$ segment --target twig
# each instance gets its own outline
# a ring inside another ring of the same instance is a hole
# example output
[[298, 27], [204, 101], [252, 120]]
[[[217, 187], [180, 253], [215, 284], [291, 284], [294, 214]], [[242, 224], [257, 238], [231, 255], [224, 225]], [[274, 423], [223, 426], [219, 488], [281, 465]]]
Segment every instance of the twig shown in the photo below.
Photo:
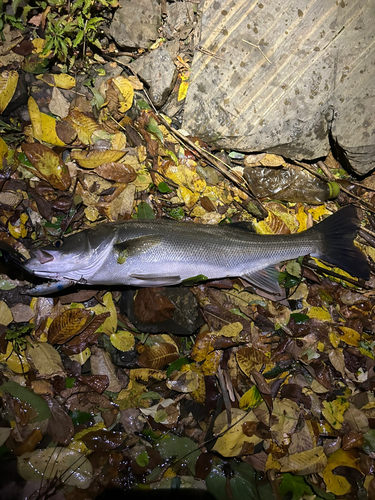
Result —
[[260, 47], [261, 46], [252, 43], [243, 39], [242, 40], [243, 42], [248, 44], [258, 49], [263, 56], [270, 65], [272, 64], [270, 60], [268, 58], [264, 53]]
[[321, 267], [316, 264], [310, 260], [308, 260], [306, 264], [303, 265], [306, 267], [317, 271], [321, 274], [324, 274], [337, 278], [341, 280], [362, 288], [369, 290], [372, 289], [363, 283], [363, 286], [360, 282], [345, 276], [339, 274], [327, 269]]
[[198, 45], [197, 44], [196, 49], [203, 53], [207, 55], [209, 55], [215, 58], [220, 60], [225, 61], [225, 59], [219, 56], [218, 56], [214, 53], [204, 48], [200, 45]]

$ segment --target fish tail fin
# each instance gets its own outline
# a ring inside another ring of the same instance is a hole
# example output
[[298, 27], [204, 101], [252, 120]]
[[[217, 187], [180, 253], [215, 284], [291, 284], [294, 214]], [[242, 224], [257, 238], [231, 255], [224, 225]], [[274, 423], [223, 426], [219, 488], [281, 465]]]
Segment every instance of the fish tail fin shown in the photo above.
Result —
[[365, 280], [369, 280], [370, 274], [369, 265], [365, 255], [359, 248], [355, 246], [353, 241], [360, 224], [358, 217], [356, 208], [352, 205], [343, 208], [334, 214], [325, 219], [310, 230], [320, 234], [322, 241], [321, 251], [313, 255], [322, 259], [346, 271], [352, 275]]

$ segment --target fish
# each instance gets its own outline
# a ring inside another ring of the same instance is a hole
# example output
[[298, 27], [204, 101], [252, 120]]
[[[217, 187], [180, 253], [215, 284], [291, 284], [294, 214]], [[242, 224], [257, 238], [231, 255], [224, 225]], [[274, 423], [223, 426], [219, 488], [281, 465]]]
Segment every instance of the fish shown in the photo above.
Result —
[[[360, 224], [355, 207], [350, 204], [303, 232], [286, 235], [257, 235], [247, 222], [210, 225], [164, 219], [135, 219], [119, 222], [105, 223], [76, 233], [45, 247], [30, 250], [30, 258], [22, 263], [23, 268], [36, 276], [54, 281], [53, 292], [74, 284], [97, 285], [126, 285], [134, 287], [151, 287], [177, 285], [195, 277], [205, 280], [239, 277], [260, 289], [273, 293], [281, 293], [276, 266], [282, 262], [308, 255], [319, 258], [361, 279], [368, 280], [370, 275], [369, 265], [365, 255], [353, 242]], [[41, 285], [40, 292], [48, 292], [48, 285]]]

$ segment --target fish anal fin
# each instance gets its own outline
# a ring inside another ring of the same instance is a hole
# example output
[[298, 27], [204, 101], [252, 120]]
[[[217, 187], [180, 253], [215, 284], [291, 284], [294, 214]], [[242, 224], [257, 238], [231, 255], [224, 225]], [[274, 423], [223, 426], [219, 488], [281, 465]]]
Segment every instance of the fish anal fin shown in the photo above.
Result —
[[253, 233], [256, 233], [254, 226], [251, 222], [245, 221], [241, 221], [239, 222], [232, 222], [227, 226], [230, 228], [240, 229], [241, 230]]
[[278, 281], [278, 277], [279, 273], [278, 269], [274, 266], [270, 266], [265, 268], [258, 271], [252, 272], [246, 272], [242, 274], [242, 278], [249, 282], [254, 286], [268, 292], [279, 295], [283, 295], [283, 291]]

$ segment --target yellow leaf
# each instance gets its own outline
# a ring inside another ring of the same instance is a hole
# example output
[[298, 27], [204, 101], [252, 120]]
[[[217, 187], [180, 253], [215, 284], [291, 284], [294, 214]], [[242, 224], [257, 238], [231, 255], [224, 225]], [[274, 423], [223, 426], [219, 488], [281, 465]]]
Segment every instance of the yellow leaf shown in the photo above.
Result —
[[126, 138], [125, 134], [121, 132], [117, 132], [117, 133], [113, 135], [111, 142], [111, 146], [113, 150], [124, 150], [126, 146]]
[[60, 73], [62, 74], [48, 74], [38, 75], [37, 78], [42, 80], [46, 83], [51, 86], [55, 86], [60, 88], [68, 90], [76, 86], [76, 81], [74, 77], [70, 76], [71, 75]]
[[344, 334], [340, 336], [340, 339], [348, 345], [355, 346], [356, 348], [359, 344], [360, 339], [361, 341], [361, 335], [356, 331], [350, 328], [346, 327], [339, 327], [339, 328], [343, 333]]
[[0, 114], [2, 114], [8, 105], [12, 98], [15, 92], [17, 85], [19, 76], [17, 71], [5, 71], [0, 74]]
[[71, 159], [76, 160], [81, 167], [89, 169], [93, 169], [98, 167], [106, 163], [115, 162], [119, 161], [125, 154], [125, 151], [109, 150], [94, 150], [90, 152], [79, 150], [75, 150], [71, 152]]
[[189, 86], [189, 82], [188, 81], [184, 81], [183, 77], [179, 87], [178, 96], [177, 100], [180, 101], [186, 98], [187, 91]]
[[83, 430], [76, 433], [73, 438], [76, 441], [80, 440], [86, 435], [91, 432], [98, 431], [96, 430], [101, 430], [106, 428], [104, 422], [98, 422], [98, 423], [91, 425], [88, 428], [84, 429]]
[[[0, 363], [5, 363], [8, 368], [15, 373], [20, 374], [28, 372], [30, 368], [29, 364], [23, 352], [19, 355], [14, 351], [13, 347], [12, 342], [8, 342], [6, 351], [4, 354], [0, 353]], [[1, 304], [0, 302], [0, 315], [1, 313]]]
[[307, 313], [310, 319], [316, 319], [320, 321], [332, 321], [331, 317], [328, 311], [320, 307], [316, 307], [314, 306], [309, 309]]
[[98, 329], [97, 332], [102, 332], [110, 336], [110, 335], [116, 331], [117, 327], [117, 314], [114, 302], [113, 301], [111, 292], [107, 292], [103, 297], [102, 301], [104, 305], [99, 304], [91, 308], [97, 315], [101, 314], [105, 312], [110, 312], [110, 315]]
[[249, 410], [258, 406], [263, 400], [263, 399], [257, 387], [253, 385], [248, 391], [244, 393], [239, 402], [239, 408], [243, 410]]
[[339, 346], [340, 342], [340, 337], [336, 332], [332, 331], [329, 334], [329, 339], [333, 347], [336, 348]]
[[76, 361], [82, 366], [88, 359], [91, 355], [91, 351], [89, 347], [88, 347], [85, 349], [78, 354], [70, 355], [69, 357], [72, 361]]
[[251, 426], [253, 422], [255, 426], [259, 422], [256, 416], [252, 413], [247, 413], [239, 409], [233, 408], [231, 410], [232, 420], [231, 418], [232, 427], [228, 429], [226, 410], [219, 415], [215, 422], [214, 429], [214, 433], [217, 434], [226, 431], [223, 435], [218, 438], [213, 449], [215, 451], [226, 457], [233, 457], [238, 455], [239, 456], [245, 444], [245, 448], [249, 449], [250, 445], [255, 446], [263, 440], [254, 434], [247, 436], [244, 432], [245, 423], [246, 424]]
[[3, 161], [6, 157], [8, 152], [8, 147], [4, 140], [0, 137], [0, 170]]
[[30, 97], [28, 100], [28, 109], [32, 125], [33, 133], [34, 137], [37, 139], [42, 136], [43, 133], [42, 128], [41, 113], [37, 104], [34, 98]]
[[145, 368], [141, 368], [137, 369], [134, 369], [130, 370], [129, 374], [129, 378], [136, 381], [138, 380], [142, 381], [147, 382], [151, 379], [154, 379], [159, 381], [167, 379], [166, 378], [166, 371], [164, 370], [157, 370]]
[[236, 322], [224, 326], [218, 331], [214, 331], [210, 333], [213, 335], [227, 337], [236, 337], [243, 330], [243, 326], [240, 322]]
[[349, 408], [350, 403], [343, 398], [340, 397], [335, 400], [330, 402], [326, 401], [323, 401], [323, 408], [322, 413], [325, 418], [332, 427], [336, 429], [340, 429], [344, 420], [344, 415], [343, 417], [344, 412]]
[[198, 388], [190, 393], [190, 394], [195, 401], [201, 404], [204, 404], [206, 399], [206, 391], [205, 380], [203, 370], [201, 366], [197, 363], [192, 363], [188, 365], [183, 365], [181, 368], [181, 373], [190, 369], [195, 372], [198, 376]]
[[349, 451], [345, 451], [341, 448], [328, 457], [327, 465], [326, 466], [322, 473], [324, 481], [327, 487], [327, 492], [332, 492], [333, 494], [341, 497], [351, 492], [351, 486], [345, 477], [333, 473], [333, 470], [337, 467], [341, 466], [345, 467], [354, 468], [360, 471], [359, 463], [359, 459], [354, 456], [354, 454]]
[[[8, 229], [10, 233], [15, 239], [24, 238], [27, 236], [27, 230], [25, 226], [25, 222], [28, 220], [28, 216], [25, 214], [21, 214], [21, 216], [19, 220], [13, 226], [9, 221], [8, 224]], [[26, 215], [26, 220], [25, 218]]]
[[316, 474], [324, 470], [327, 464], [327, 459], [322, 446], [301, 452], [292, 454], [285, 457], [278, 458], [281, 466], [280, 472], [291, 472], [298, 475]]
[[314, 220], [319, 220], [322, 216], [326, 215], [330, 215], [331, 213], [332, 212], [328, 211], [325, 205], [319, 205], [321, 206], [316, 206], [308, 210], [309, 213], [311, 213]]
[[123, 352], [127, 352], [133, 349], [134, 348], [135, 340], [133, 333], [129, 331], [119, 331], [110, 335], [110, 340], [113, 346], [117, 349]]
[[32, 43], [34, 47], [33, 49], [33, 53], [38, 54], [43, 59], [48, 57], [52, 52], [51, 50], [46, 53], [47, 54], [42, 54], [46, 42], [45, 39], [40, 38], [36, 38], [32, 40]]
[[61, 141], [56, 132], [56, 121], [53, 117], [41, 112], [40, 111], [36, 102], [31, 96], [28, 101], [28, 107], [30, 118], [32, 125], [34, 138], [40, 141], [48, 143], [52, 145], [59, 146], [63, 146], [66, 144], [62, 141]]
[[298, 204], [298, 211], [296, 215], [296, 218], [299, 224], [298, 232], [301, 232], [306, 230], [307, 228], [307, 216], [304, 210], [304, 206], [301, 202], [301, 204]]
[[124, 113], [130, 109], [132, 105], [134, 96], [134, 90], [133, 86], [129, 80], [125, 77], [120, 75], [112, 79], [112, 81], [119, 90], [121, 95], [119, 98], [119, 104], [120, 102], [119, 111], [122, 113]]
[[79, 139], [83, 144], [88, 145], [92, 144], [92, 136], [94, 132], [102, 129], [95, 120], [89, 117], [77, 109], [73, 109], [64, 120], [71, 124], [76, 131]]

